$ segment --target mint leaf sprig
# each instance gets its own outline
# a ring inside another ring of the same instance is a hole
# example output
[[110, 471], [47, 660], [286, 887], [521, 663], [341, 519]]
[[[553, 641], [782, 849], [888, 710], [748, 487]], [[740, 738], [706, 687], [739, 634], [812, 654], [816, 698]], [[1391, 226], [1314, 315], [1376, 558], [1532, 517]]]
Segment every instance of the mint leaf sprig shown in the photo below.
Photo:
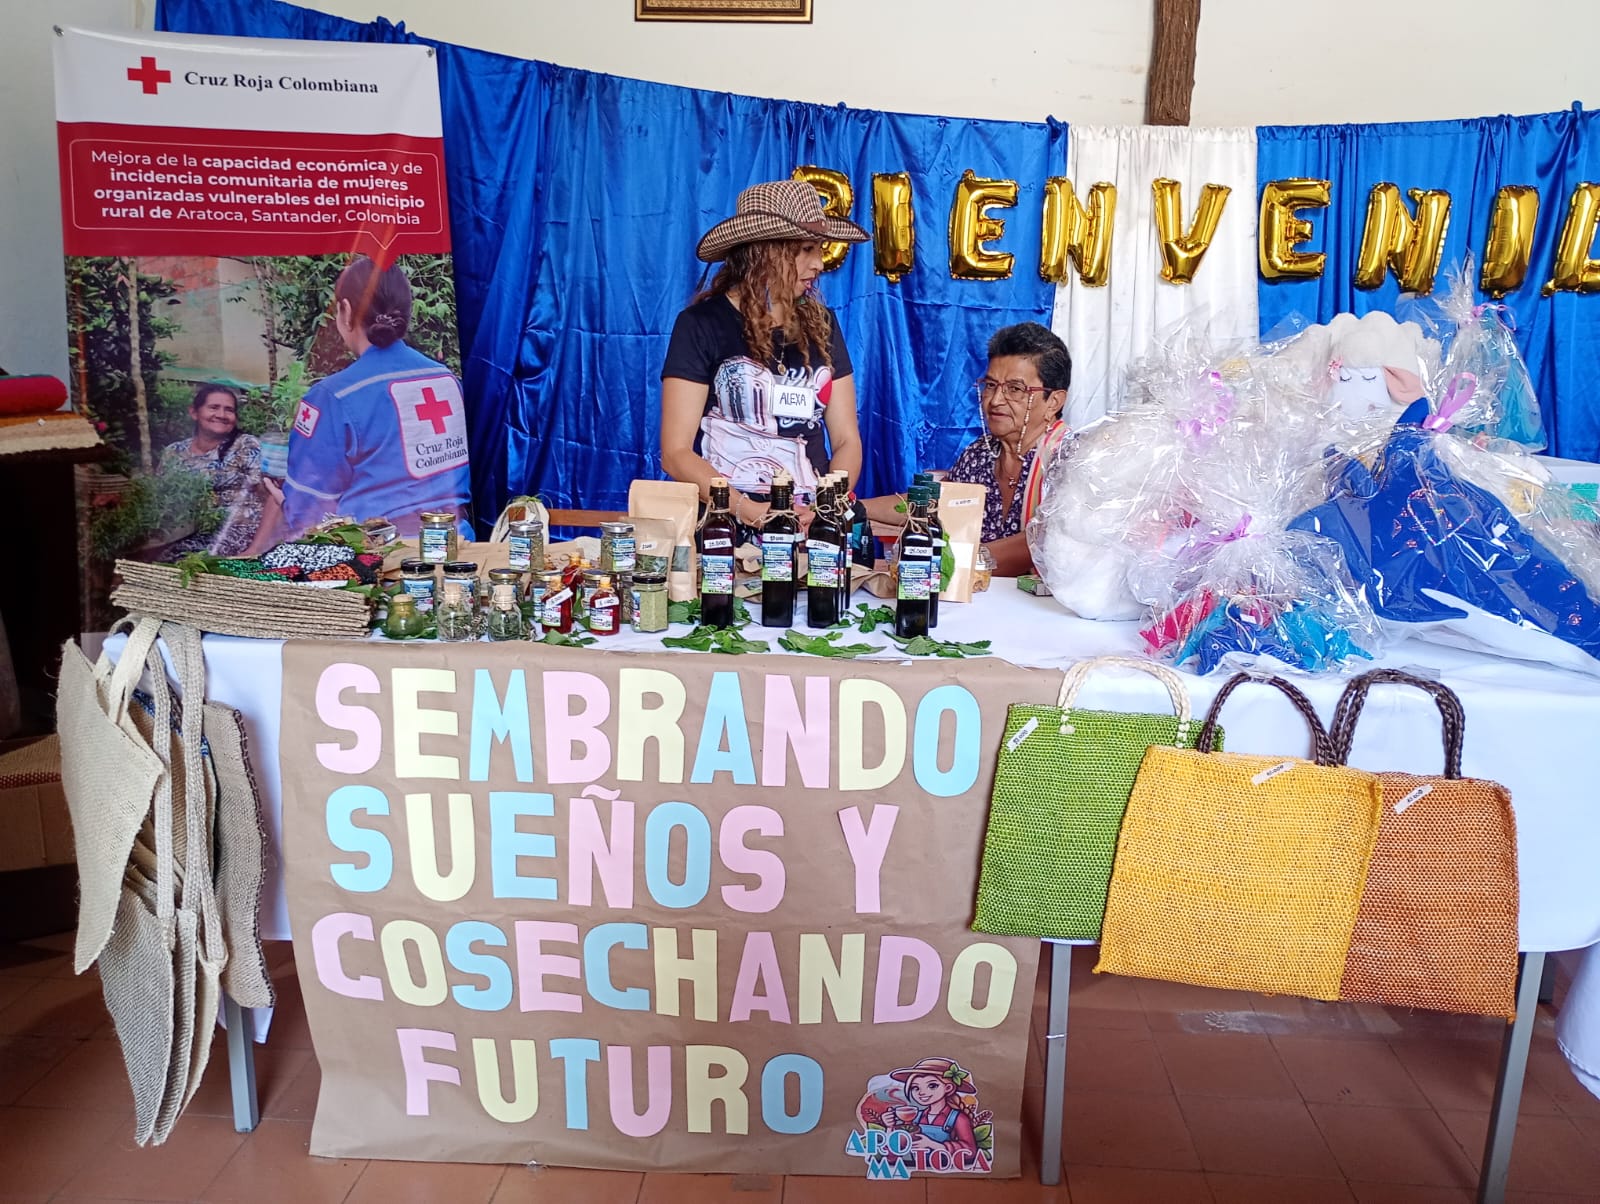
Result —
[[837, 659], [853, 659], [860, 656], [885, 651], [884, 646], [861, 643], [844, 644], [840, 642], [846, 629], [835, 629], [813, 636], [792, 629], [779, 639], [780, 646], [792, 652]]
[[904, 654], [911, 656], [929, 656], [952, 659], [990, 655], [991, 641], [987, 639], [969, 642], [942, 641], [925, 635], [903, 639], [888, 633], [888, 638], [896, 643]]

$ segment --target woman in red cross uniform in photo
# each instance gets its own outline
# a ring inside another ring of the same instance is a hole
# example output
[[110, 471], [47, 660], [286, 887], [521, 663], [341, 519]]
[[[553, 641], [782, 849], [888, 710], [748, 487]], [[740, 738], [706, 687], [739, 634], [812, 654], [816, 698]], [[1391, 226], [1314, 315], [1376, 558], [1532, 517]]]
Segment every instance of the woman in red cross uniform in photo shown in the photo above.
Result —
[[356, 363], [316, 383], [306, 394], [297, 413], [290, 441], [283, 507], [287, 531], [295, 536], [329, 515], [391, 519], [402, 537], [417, 537], [423, 511], [454, 511], [466, 536], [470, 490], [466, 428], [461, 385], [449, 369], [404, 343], [411, 322], [413, 298], [408, 278], [398, 264], [380, 271], [372, 260], [359, 256], [342, 272], [335, 286], [336, 328]]

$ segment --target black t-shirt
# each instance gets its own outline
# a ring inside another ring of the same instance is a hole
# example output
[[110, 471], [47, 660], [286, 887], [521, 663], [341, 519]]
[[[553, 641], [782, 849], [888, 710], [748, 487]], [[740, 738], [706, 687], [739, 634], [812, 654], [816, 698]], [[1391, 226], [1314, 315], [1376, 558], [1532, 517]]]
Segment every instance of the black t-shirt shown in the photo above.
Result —
[[836, 320], [830, 310], [832, 370], [815, 355], [809, 369], [800, 348], [785, 341], [781, 331], [774, 331], [774, 360], [767, 366], [754, 360], [744, 335], [742, 315], [725, 295], [715, 295], [680, 312], [674, 327], [661, 377], [707, 384], [709, 393], [695, 449], [741, 492], [765, 495], [774, 472], [782, 469], [795, 478], [797, 495], [810, 495], [808, 480], [828, 470], [829, 456], [825, 435], [825, 412], [834, 381], [852, 375], [852, 366]]

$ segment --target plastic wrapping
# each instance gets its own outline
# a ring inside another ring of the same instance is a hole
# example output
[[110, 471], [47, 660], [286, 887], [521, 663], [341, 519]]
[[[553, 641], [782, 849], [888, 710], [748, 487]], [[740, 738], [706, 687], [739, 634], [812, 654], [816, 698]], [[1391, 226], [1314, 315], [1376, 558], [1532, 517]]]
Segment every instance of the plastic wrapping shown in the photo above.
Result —
[[1516, 345], [1514, 326], [1504, 305], [1475, 301], [1473, 260], [1469, 257], [1461, 267], [1447, 272], [1445, 290], [1427, 297], [1405, 297], [1398, 309], [1445, 345], [1444, 360], [1428, 383], [1436, 414], [1448, 419], [1457, 435], [1511, 441], [1533, 452], [1547, 447], [1540, 406], [1526, 366]]
[[1486, 445], [1424, 426], [1433, 416], [1421, 402], [1408, 411], [1375, 457], [1353, 447], [1329, 458], [1329, 498], [1292, 522], [1295, 529], [1322, 534], [1338, 542], [1356, 578], [1364, 581], [1377, 615], [1405, 634], [1600, 673], [1600, 613], [1595, 586], [1600, 580], [1600, 532], [1580, 515], [1576, 495], [1554, 483], [1538, 462], [1509, 443]]

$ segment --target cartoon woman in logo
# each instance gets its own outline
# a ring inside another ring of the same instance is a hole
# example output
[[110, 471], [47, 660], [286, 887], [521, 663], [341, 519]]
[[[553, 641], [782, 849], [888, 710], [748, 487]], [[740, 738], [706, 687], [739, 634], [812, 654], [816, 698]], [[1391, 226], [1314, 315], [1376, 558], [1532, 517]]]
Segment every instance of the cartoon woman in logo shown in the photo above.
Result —
[[892, 1071], [890, 1077], [902, 1085], [909, 1105], [892, 1109], [893, 1120], [912, 1134], [912, 1148], [947, 1154], [954, 1166], [970, 1166], [979, 1152], [980, 1144], [975, 1122], [979, 1117], [976, 1085], [971, 1074], [949, 1057], [924, 1058], [913, 1066]]

